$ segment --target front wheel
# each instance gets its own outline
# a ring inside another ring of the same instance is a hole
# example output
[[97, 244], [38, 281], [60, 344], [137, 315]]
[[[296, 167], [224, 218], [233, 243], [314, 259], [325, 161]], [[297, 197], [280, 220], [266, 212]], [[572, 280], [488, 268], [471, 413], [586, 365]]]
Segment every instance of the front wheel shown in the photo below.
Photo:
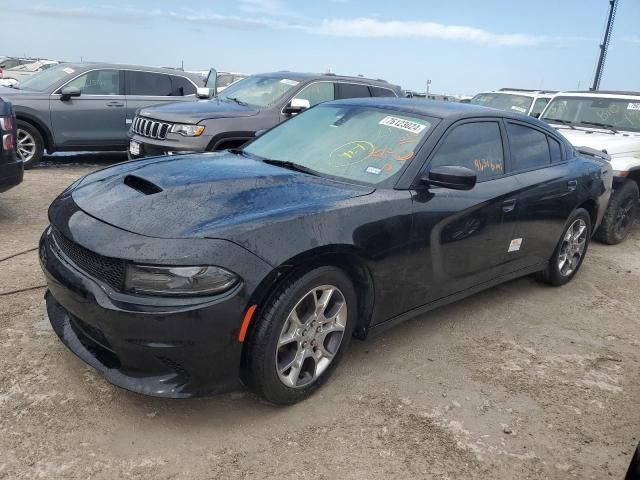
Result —
[[591, 221], [589, 213], [584, 209], [580, 208], [575, 211], [570, 218], [564, 231], [548, 264], [546, 269], [538, 274], [538, 279], [553, 286], [560, 286], [569, 282], [576, 274], [583, 262], [589, 245], [591, 234]]
[[353, 284], [345, 273], [336, 267], [323, 266], [289, 280], [279, 288], [266, 305], [247, 339], [247, 359], [245, 378], [249, 387], [271, 403], [285, 405], [296, 403], [306, 398], [327, 380], [337, 366], [349, 343], [356, 321], [357, 299]]
[[622, 242], [629, 234], [633, 225], [636, 211], [639, 199], [639, 192], [638, 185], [633, 180], [628, 180], [612, 193], [612, 194], [601, 225], [596, 234], [596, 238], [600, 241], [610, 245], [614, 245]]

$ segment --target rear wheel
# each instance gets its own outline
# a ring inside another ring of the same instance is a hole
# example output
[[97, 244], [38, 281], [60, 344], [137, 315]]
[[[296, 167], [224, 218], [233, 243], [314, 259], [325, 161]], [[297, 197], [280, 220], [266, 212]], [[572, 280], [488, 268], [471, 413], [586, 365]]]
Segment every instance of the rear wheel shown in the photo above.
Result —
[[18, 119], [17, 124], [17, 155], [23, 161], [24, 169], [29, 169], [41, 160], [44, 152], [44, 141], [39, 131], [31, 124]]
[[348, 276], [336, 267], [324, 266], [287, 281], [268, 302], [248, 338], [247, 362], [245, 376], [249, 387], [265, 399], [275, 404], [288, 405], [305, 399], [328, 379], [337, 366], [349, 343], [356, 320], [356, 293]]
[[560, 286], [569, 282], [575, 275], [581, 266], [587, 251], [591, 235], [591, 221], [589, 213], [583, 209], [577, 209], [570, 218], [567, 225], [549, 262], [546, 269], [537, 275], [539, 280], [554, 286]]
[[629, 234], [633, 225], [638, 204], [639, 198], [639, 194], [638, 185], [632, 180], [628, 180], [612, 193], [612, 194], [601, 225], [596, 234], [596, 238], [602, 242], [611, 245], [621, 243]]

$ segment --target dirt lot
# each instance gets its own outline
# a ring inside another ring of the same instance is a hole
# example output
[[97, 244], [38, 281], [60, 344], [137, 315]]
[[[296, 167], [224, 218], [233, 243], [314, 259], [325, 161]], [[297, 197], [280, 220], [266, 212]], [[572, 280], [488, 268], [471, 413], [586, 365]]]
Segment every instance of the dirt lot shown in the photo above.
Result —
[[[115, 388], [69, 352], [50, 329], [43, 305], [44, 288], [35, 250], [0, 262], [0, 479], [110, 479], [117, 478], [190, 479], [282, 478], [308, 479], [449, 478], [622, 478], [640, 434], [640, 229], [638, 224], [631, 239], [616, 248], [593, 244], [579, 276], [569, 285], [560, 289], [545, 287], [527, 278], [511, 282], [404, 324], [373, 340], [355, 343], [331, 382], [310, 400], [290, 408], [275, 408], [244, 392], [203, 399], [181, 401], [147, 398]], [[76, 165], [74, 160], [29, 171], [22, 186], [0, 195], [0, 259], [34, 248], [47, 222], [46, 209], [56, 194], [80, 175], [117, 158], [109, 156], [83, 158], [95, 164]]]

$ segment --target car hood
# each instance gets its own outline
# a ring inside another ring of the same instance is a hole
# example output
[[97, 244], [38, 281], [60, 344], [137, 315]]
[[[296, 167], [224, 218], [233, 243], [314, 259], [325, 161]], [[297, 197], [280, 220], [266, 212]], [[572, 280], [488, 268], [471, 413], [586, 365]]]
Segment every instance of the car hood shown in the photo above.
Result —
[[173, 123], [177, 123], [196, 124], [201, 121], [209, 119], [247, 117], [256, 115], [259, 111], [246, 106], [244, 106], [232, 101], [217, 99], [203, 100], [192, 102], [178, 102], [142, 108], [139, 113], [142, 116]]
[[640, 135], [631, 133], [629, 134], [624, 133], [614, 134], [610, 132], [604, 132], [600, 130], [595, 130], [571, 129], [562, 127], [557, 130], [576, 147], [584, 146], [604, 151], [610, 155], [615, 156], [640, 152]]
[[167, 238], [230, 238], [233, 230], [245, 232], [269, 222], [320, 212], [330, 208], [340, 201], [371, 193], [374, 189], [370, 187], [352, 185], [289, 170], [233, 154], [225, 152], [155, 158], [142, 161], [129, 162], [99, 171], [84, 178], [73, 189], [72, 196], [75, 203], [86, 213], [113, 226], [145, 236]]
[[0, 96], [14, 103], [21, 100], [42, 99], [49, 99], [49, 94], [43, 92], [39, 92], [26, 90], [22, 90], [14, 88], [0, 86]]

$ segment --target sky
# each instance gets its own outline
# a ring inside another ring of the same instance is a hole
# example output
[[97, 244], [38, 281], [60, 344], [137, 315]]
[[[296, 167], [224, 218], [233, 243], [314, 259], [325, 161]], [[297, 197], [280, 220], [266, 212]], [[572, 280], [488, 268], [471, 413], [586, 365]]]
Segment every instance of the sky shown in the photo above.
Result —
[[[183, 66], [188, 70], [207, 70], [213, 66], [219, 70], [255, 73], [283, 70], [339, 73], [382, 78], [408, 89], [425, 91], [427, 80], [431, 80], [431, 93], [468, 94], [505, 87], [563, 90], [588, 88], [592, 82], [609, 5], [608, 0], [404, 0], [399, 2], [371, 0], [181, 0], [96, 1], [90, 0], [31, 1], [0, 0], [1, 55], [24, 55], [72, 61], [86, 60], [158, 66]], [[640, 91], [640, 0], [620, 0], [601, 88]]]

